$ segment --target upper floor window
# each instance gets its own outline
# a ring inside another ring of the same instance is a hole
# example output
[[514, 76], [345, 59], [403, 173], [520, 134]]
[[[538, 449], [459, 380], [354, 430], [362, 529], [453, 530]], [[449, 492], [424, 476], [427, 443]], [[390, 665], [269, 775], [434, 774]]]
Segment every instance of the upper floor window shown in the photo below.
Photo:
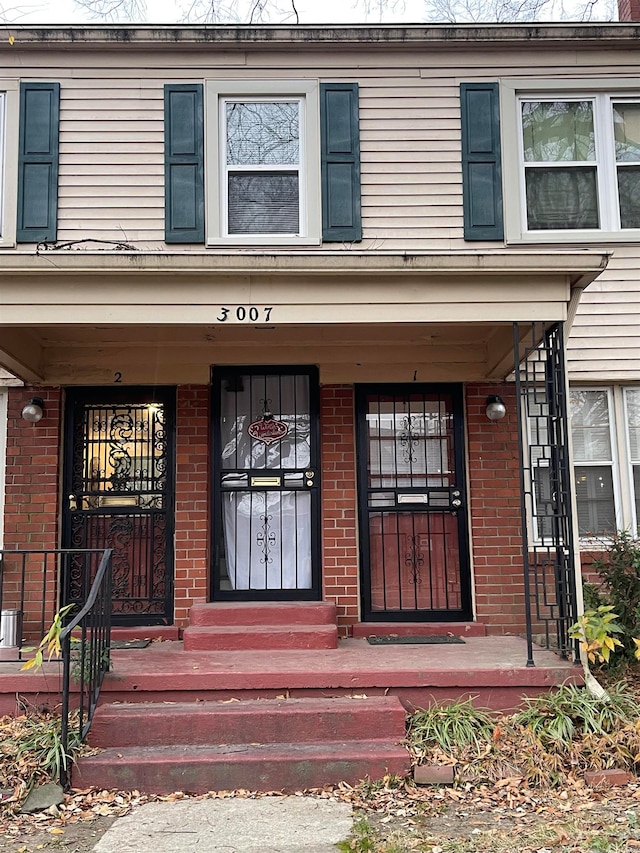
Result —
[[616, 81], [616, 92], [606, 91], [611, 82], [586, 80], [539, 83], [508, 81], [502, 86], [505, 142], [505, 186], [513, 189], [506, 193], [507, 240], [562, 242], [602, 239], [611, 240], [640, 240], [640, 92], [637, 81]]
[[212, 245], [241, 243], [270, 244], [318, 244], [320, 240], [320, 177], [318, 84], [314, 81], [253, 81], [242, 83], [210, 81], [206, 85], [206, 186], [212, 190], [207, 193], [207, 242]]
[[16, 184], [18, 149], [18, 81], [0, 81], [0, 247], [14, 245], [16, 234]]

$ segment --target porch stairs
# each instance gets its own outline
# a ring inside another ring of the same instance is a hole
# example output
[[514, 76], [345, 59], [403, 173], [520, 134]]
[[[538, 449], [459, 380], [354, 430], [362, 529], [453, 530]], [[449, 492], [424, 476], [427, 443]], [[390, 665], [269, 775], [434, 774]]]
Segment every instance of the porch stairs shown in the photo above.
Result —
[[81, 787], [132, 789], [161, 794], [181, 790], [200, 794], [212, 790], [299, 790], [344, 781], [353, 784], [364, 778], [379, 779], [387, 772], [403, 775], [409, 771], [409, 755], [401, 742], [405, 735], [405, 710], [397, 697], [341, 698], [276, 699], [166, 704], [115, 704], [99, 706], [94, 719], [90, 739], [91, 745], [103, 748], [99, 754], [79, 759], [73, 773], [73, 785]]
[[251, 603], [218, 602], [206, 604], [194, 604], [190, 612], [190, 625], [184, 629], [184, 651], [315, 649], [336, 649], [338, 644], [335, 604], [328, 602], [291, 603], [275, 602]]
[[[104, 751], [81, 758], [73, 773], [73, 785], [126, 788], [162, 793], [178, 789], [196, 792], [231, 789], [292, 790], [407, 771], [408, 758], [403, 741], [405, 710], [451, 699], [473, 697], [478, 704], [498, 710], [517, 708], [525, 695], [530, 697], [567, 681], [581, 682], [581, 669], [547, 650], [535, 648], [535, 667], [526, 667], [526, 641], [516, 636], [485, 636], [484, 628], [474, 623], [358, 625], [353, 638], [337, 640], [334, 605], [293, 602], [252, 604], [220, 603], [195, 606], [183, 641], [165, 638], [142, 648], [119, 648], [112, 651], [112, 670], [105, 679], [88, 743]], [[24, 704], [56, 706], [60, 698], [59, 664], [46, 662], [41, 672], [20, 672], [20, 662], [0, 662], [0, 713], [15, 713], [17, 695]], [[371, 634], [405, 634], [451, 634], [464, 637], [464, 644], [371, 645], [363, 638]], [[118, 638], [154, 636], [152, 628], [117, 629]]]
[[[366, 777], [379, 778], [388, 772], [404, 775], [409, 769], [408, 753], [402, 742], [405, 735], [405, 710], [397, 696], [357, 696], [285, 698], [284, 694], [276, 698], [232, 698], [226, 701], [187, 701], [100, 705], [93, 722], [90, 743], [104, 751], [78, 760], [72, 779], [75, 786], [117, 787], [161, 794], [179, 790], [201, 793], [211, 790], [296, 790], [344, 781], [353, 784]], [[257, 604], [222, 603], [193, 605], [184, 637], [184, 652], [194, 653], [301, 650], [307, 653], [338, 648], [335, 605], [327, 603], [265, 603]]]

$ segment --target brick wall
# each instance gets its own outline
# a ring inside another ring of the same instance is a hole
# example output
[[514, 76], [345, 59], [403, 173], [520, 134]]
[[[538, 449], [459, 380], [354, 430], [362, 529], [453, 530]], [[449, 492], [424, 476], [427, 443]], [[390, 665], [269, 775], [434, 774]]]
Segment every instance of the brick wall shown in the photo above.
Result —
[[620, 22], [640, 22], [640, 0], [618, 0], [618, 18]]
[[209, 458], [210, 437], [209, 432], [209, 388], [197, 386], [179, 386], [177, 400], [176, 465], [175, 569], [175, 623], [184, 627], [188, 622], [189, 608], [193, 602], [209, 600], [210, 505]]
[[[476, 619], [487, 625], [490, 633], [522, 633], [524, 629], [524, 601], [517, 416], [515, 387], [511, 385], [482, 385], [467, 385], [466, 392], [471, 521], [471, 530], [475, 583]], [[498, 393], [503, 398], [507, 411], [505, 418], [494, 422], [488, 420], [485, 413], [487, 395]]]
[[[10, 388], [8, 399], [4, 539], [4, 549], [54, 549], [59, 545], [58, 514], [60, 427], [60, 407], [61, 393], [59, 388], [20, 388]], [[23, 612], [23, 634], [31, 638], [41, 631], [41, 619], [48, 625], [53, 614], [53, 605], [42, 611], [42, 593], [45, 583], [48, 590], [56, 591], [56, 560], [49, 560], [45, 567], [41, 556], [26, 559], [25, 591], [29, 597]], [[22, 569], [19, 563], [7, 560], [5, 567], [2, 607], [8, 609], [21, 607], [16, 597], [18, 588], [17, 572]], [[42, 397], [44, 414], [42, 420], [36, 424], [29, 423], [21, 418], [22, 407], [34, 396]], [[46, 597], [51, 603], [56, 596], [50, 595]]]
[[354, 439], [354, 401], [353, 388], [346, 386], [322, 386], [321, 391], [321, 427], [322, 505], [323, 510], [322, 533], [323, 598], [337, 602], [338, 627], [343, 635], [347, 633], [347, 628], [359, 620], [358, 570], [358, 547], [356, 523], [356, 469]]

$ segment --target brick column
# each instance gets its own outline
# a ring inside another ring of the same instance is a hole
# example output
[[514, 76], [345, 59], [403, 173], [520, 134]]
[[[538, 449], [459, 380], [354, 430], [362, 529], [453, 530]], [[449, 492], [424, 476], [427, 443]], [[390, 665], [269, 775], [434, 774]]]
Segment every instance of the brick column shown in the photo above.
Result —
[[[52, 387], [42, 388], [20, 388], [10, 388], [8, 395], [4, 547], [8, 549], [53, 549], [59, 546], [58, 503], [60, 461], [61, 389]], [[35, 425], [22, 419], [21, 412], [25, 404], [34, 396], [42, 397], [44, 412], [42, 420]]]
[[[59, 388], [20, 388], [9, 389], [8, 396], [4, 537], [4, 549], [47, 550], [58, 548], [60, 541], [58, 504], [60, 465], [61, 392]], [[25, 601], [22, 607], [22, 635], [36, 642], [40, 639], [43, 628], [40, 621], [44, 616], [44, 629], [48, 626], [54, 614], [58, 581], [58, 562], [53, 556], [45, 561], [41, 554], [26, 557], [24, 584]], [[21, 607], [20, 596], [22, 586], [20, 558], [6, 559], [4, 567], [2, 607], [8, 609]], [[43, 418], [35, 424], [22, 420], [21, 413], [24, 406], [34, 396], [43, 398]]]
[[358, 550], [356, 520], [357, 499], [356, 494], [356, 467], [354, 437], [354, 396], [352, 386], [322, 386], [321, 391], [321, 448], [322, 470], [322, 545], [323, 595], [325, 599], [337, 602], [338, 625], [343, 635], [348, 634], [348, 628], [359, 620], [358, 570]]
[[188, 623], [189, 610], [193, 602], [209, 600], [210, 506], [210, 490], [209, 388], [205, 386], [179, 386], [177, 396], [176, 449], [175, 562], [175, 593], [174, 616], [176, 624], [183, 627]]
[[[525, 627], [518, 437], [517, 407], [515, 385], [468, 385], [466, 391], [471, 523], [471, 539], [473, 555], [476, 613], [477, 619], [487, 625], [491, 634], [524, 633]], [[505, 419], [493, 422], [488, 420], [485, 413], [487, 395], [500, 394], [508, 410]]]

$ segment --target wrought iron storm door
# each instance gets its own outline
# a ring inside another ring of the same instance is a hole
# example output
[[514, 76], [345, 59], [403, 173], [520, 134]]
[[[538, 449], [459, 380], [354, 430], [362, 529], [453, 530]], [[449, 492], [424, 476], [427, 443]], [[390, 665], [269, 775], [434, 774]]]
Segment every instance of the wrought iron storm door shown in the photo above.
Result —
[[[63, 510], [63, 540], [66, 548], [113, 548], [113, 624], [170, 624], [173, 619], [173, 560], [175, 388], [132, 387], [128, 388], [80, 388], [67, 390]], [[75, 566], [72, 560], [65, 584], [64, 594], [67, 602], [83, 602], [90, 579], [80, 559]]]
[[217, 600], [304, 600], [320, 598], [320, 476], [318, 450], [319, 387], [317, 369], [312, 367], [260, 367], [217, 368], [213, 370], [213, 470], [214, 498], [213, 553], [214, 557], [212, 599]]
[[471, 593], [463, 443], [464, 431], [461, 385], [363, 385], [356, 388], [360, 536], [363, 619], [370, 620], [452, 621], [471, 619]]

